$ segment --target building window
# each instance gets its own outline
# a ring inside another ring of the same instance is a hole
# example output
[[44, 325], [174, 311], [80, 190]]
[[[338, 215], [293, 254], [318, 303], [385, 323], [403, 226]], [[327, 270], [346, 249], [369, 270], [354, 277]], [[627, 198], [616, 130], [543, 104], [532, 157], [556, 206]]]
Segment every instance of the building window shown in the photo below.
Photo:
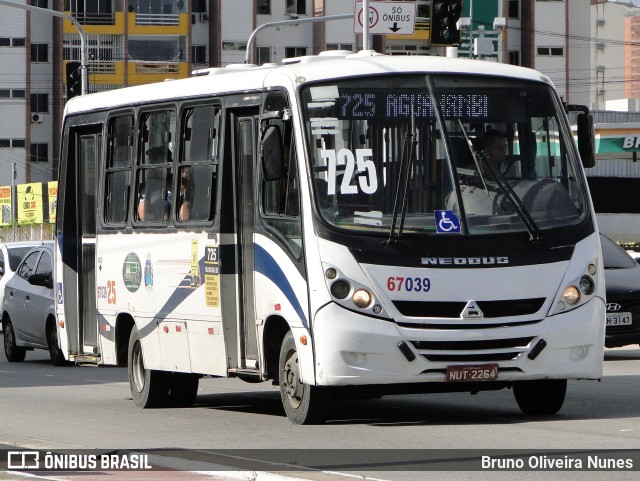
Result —
[[26, 143], [25, 139], [12, 139], [12, 147], [15, 148], [25, 148], [26, 144]]
[[286, 0], [286, 6], [285, 13], [287, 14], [302, 15], [306, 14], [306, 0]]
[[11, 96], [11, 90], [9, 89], [0, 89], [0, 98], [10, 98]]
[[40, 62], [44, 63], [48, 62], [48, 44], [31, 44], [31, 62]]
[[208, 62], [206, 52], [206, 45], [192, 45], [192, 62], [196, 64], [207, 64]]
[[48, 153], [48, 143], [31, 143], [31, 162], [49, 162]]
[[48, 0], [32, 0], [31, 3], [31, 5], [36, 7], [48, 9]]
[[429, 18], [430, 16], [430, 7], [429, 2], [423, 0], [419, 0], [417, 3], [417, 11], [416, 13], [417, 17], [425, 18]]
[[0, 37], [0, 47], [12, 46], [11, 45], [11, 39], [8, 37]]
[[11, 146], [11, 140], [9, 139], [0, 139], [0, 148], [10, 148]]
[[207, 1], [205, 0], [192, 0], [192, 13], [206, 13], [207, 11]]
[[258, 61], [258, 65], [262, 65], [266, 63], [270, 63], [272, 61], [271, 56], [271, 47], [259, 46], [258, 48], [257, 46]]
[[520, 65], [520, 52], [518, 51], [509, 51], [509, 64], [514, 65]]
[[24, 89], [15, 89], [13, 90], [12, 91], [12, 97], [15, 98], [25, 98], [26, 93]]
[[236, 50], [245, 51], [247, 46], [247, 42], [222, 42], [222, 49], [225, 50]]
[[31, 95], [31, 113], [48, 113], [48, 93], [36, 93]]
[[537, 55], [542, 56], [563, 56], [564, 54], [564, 48], [562, 47], [537, 47]]
[[326, 43], [326, 50], [342, 50], [353, 51], [353, 44], [332, 43], [328, 43], [327, 45]]
[[15, 47], [24, 47], [26, 44], [26, 39], [24, 38], [12, 38], [12, 46]]
[[306, 47], [286, 47], [285, 50], [285, 58], [299, 57], [302, 56], [306, 55], [306, 51], [307, 51]]
[[519, 9], [520, 5], [520, 0], [509, 0], [508, 7], [508, 14], [509, 18], [520, 18], [520, 13]]
[[257, 0], [257, 13], [260, 14], [265, 14], [270, 15], [271, 13], [271, 0]]

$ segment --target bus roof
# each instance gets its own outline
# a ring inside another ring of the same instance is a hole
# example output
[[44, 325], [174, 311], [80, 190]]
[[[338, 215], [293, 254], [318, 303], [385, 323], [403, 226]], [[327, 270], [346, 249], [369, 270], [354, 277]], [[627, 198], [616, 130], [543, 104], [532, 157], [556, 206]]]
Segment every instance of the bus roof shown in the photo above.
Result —
[[441, 73], [491, 75], [546, 82], [551, 85], [551, 79], [539, 72], [531, 69], [487, 61], [453, 58], [422, 56], [388, 56], [369, 51], [349, 55], [325, 53], [320, 55], [286, 59], [282, 65], [268, 64], [257, 66], [242, 64], [200, 71], [195, 77], [130, 87], [75, 97], [65, 105], [65, 116], [84, 112], [125, 107], [145, 103], [181, 98], [185, 99], [218, 93], [247, 92], [269, 87], [284, 86], [294, 87], [305, 83], [361, 76], [400, 73]]

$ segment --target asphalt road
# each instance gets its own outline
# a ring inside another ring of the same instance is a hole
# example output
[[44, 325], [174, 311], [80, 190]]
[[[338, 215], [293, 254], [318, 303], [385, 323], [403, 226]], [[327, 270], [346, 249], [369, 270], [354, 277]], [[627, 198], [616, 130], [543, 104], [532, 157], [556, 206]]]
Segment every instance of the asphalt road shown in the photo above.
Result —
[[[97, 449], [94, 453], [146, 453], [162, 471], [113, 473], [109, 479], [225, 479], [276, 479], [275, 475], [319, 480], [350, 479], [354, 476], [399, 481], [431, 479], [637, 479], [640, 466], [640, 356], [640, 348], [607, 349], [605, 356], [605, 374], [602, 381], [570, 381], [565, 405], [558, 415], [546, 418], [523, 418], [510, 390], [476, 394], [439, 394], [384, 397], [378, 400], [357, 400], [334, 403], [328, 422], [318, 426], [296, 426], [289, 423], [281, 407], [278, 389], [268, 384], [249, 384], [233, 379], [202, 379], [195, 407], [183, 409], [139, 410], [131, 401], [125, 368], [52, 367], [45, 352], [28, 352], [25, 363], [8, 363], [0, 353], [0, 449], [15, 447], [46, 450]], [[558, 454], [569, 461], [596, 449], [598, 455], [624, 461], [630, 454], [620, 450], [635, 449], [632, 469], [615, 469], [604, 472], [572, 471], [568, 469], [492, 471], [478, 469], [477, 457], [508, 449], [517, 450], [526, 461], [531, 456], [547, 457]], [[50, 473], [42, 479], [105, 480], [97, 474], [60, 473]], [[0, 471], [0, 480], [16, 479], [17, 473]], [[297, 469], [309, 465], [313, 470]]]

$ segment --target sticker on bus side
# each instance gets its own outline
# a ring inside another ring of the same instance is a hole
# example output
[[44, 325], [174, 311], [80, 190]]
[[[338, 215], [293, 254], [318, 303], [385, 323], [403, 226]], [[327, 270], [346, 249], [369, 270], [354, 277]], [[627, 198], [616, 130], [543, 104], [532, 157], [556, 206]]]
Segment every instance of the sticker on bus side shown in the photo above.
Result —
[[205, 297], [207, 307], [211, 307], [215, 308], [220, 307], [219, 276], [219, 248], [216, 244], [215, 246], [205, 246], [204, 271]]

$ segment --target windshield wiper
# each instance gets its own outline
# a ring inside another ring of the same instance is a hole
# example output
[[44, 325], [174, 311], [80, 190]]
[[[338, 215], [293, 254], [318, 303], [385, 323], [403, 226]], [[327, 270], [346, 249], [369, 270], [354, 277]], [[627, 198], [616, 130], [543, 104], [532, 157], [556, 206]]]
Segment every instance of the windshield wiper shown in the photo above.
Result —
[[[397, 243], [401, 236], [406, 214], [406, 204], [409, 179], [413, 164], [413, 157], [414, 148], [417, 142], [414, 105], [412, 103], [411, 108], [411, 123], [410, 130], [405, 135], [401, 163], [400, 172], [394, 205], [391, 225], [388, 239], [382, 243], [388, 245]], [[397, 235], [396, 232], [396, 224], [398, 224], [398, 215], [400, 218]]]
[[522, 221], [529, 234], [529, 240], [532, 242], [538, 242], [542, 240], [542, 235], [540, 230], [535, 221], [531, 216], [528, 210], [514, 190], [499, 170], [484, 153], [479, 154], [475, 151], [461, 120], [459, 120], [459, 123], [477, 167], [488, 196], [488, 189], [482, 172], [485, 165], [498, 186], [502, 191], [509, 202]]
[[491, 174], [495, 177], [496, 183], [501, 189], [504, 192], [505, 196], [512, 205], [516, 213], [518, 214], [526, 228], [530, 236], [529, 240], [532, 242], [538, 242], [542, 240], [542, 235], [540, 230], [526, 207], [522, 202], [520, 198], [515, 192], [509, 183], [504, 177], [497, 167], [495, 167], [491, 161], [483, 158], [484, 164], [488, 166]]

